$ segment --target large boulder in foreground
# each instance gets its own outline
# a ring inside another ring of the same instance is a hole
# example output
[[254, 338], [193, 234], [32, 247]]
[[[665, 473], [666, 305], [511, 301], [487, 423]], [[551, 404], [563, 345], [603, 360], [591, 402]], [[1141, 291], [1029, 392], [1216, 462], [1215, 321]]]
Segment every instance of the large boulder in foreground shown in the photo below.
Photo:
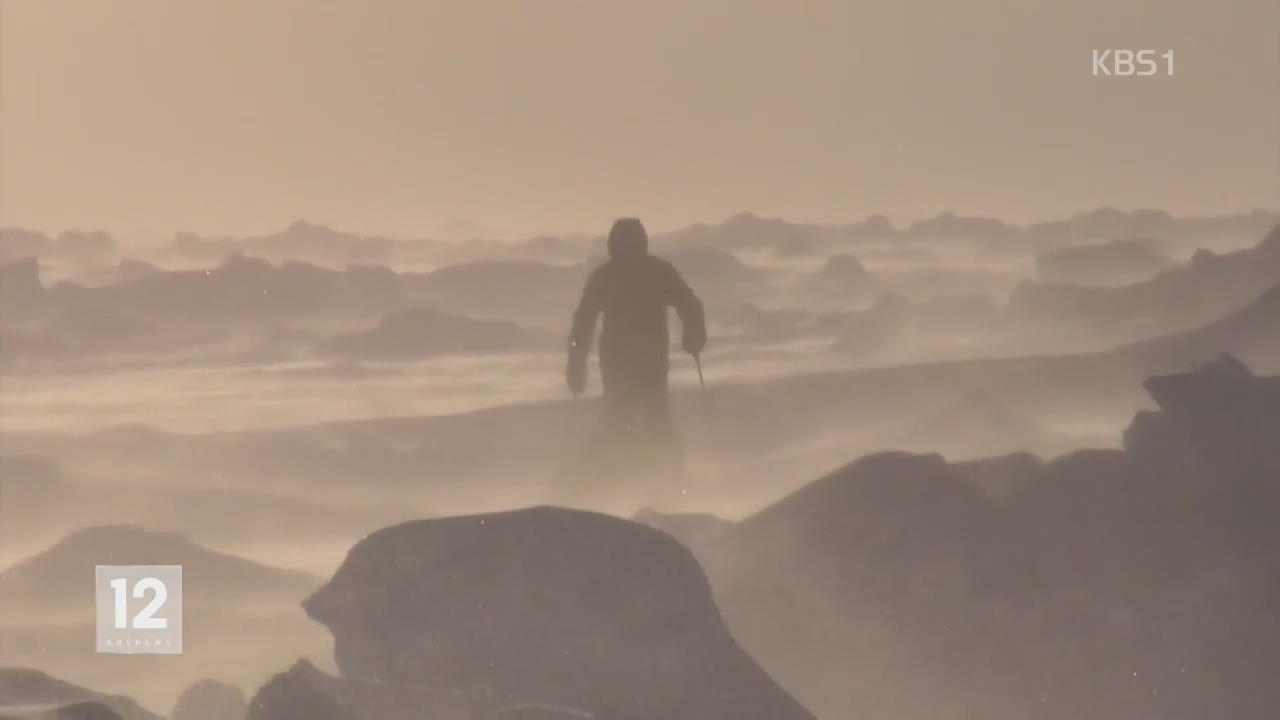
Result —
[[541, 507], [511, 512], [409, 522], [373, 533], [355, 546], [332, 580], [303, 604], [311, 617], [329, 627], [335, 638], [335, 659], [344, 677], [455, 688], [491, 698], [496, 707], [526, 703], [579, 709], [609, 720], [715, 718], [783, 720], [812, 717], [743, 652], [726, 630], [701, 567], [684, 547], [665, 534], [636, 523], [593, 513]]

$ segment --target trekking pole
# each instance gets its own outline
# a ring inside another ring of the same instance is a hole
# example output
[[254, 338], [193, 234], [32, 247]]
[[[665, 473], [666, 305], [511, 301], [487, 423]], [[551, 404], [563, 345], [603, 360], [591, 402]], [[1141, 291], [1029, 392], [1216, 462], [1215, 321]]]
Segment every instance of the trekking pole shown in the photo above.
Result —
[[703, 461], [704, 467], [703, 472], [708, 472], [712, 477], [712, 484], [717, 485], [722, 472], [718, 458], [718, 447], [715, 441], [715, 425], [712, 420], [712, 411], [710, 399], [705, 380], [700, 354], [694, 353], [693, 357], [698, 376], [700, 388], [699, 404], [701, 408], [702, 421], [704, 436], [704, 446], [707, 451]]

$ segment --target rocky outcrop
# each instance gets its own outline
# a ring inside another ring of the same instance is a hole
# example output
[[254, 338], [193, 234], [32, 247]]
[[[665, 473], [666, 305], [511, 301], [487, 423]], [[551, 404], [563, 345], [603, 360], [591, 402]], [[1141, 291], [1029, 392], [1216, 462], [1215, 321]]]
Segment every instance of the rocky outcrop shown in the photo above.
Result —
[[105, 703], [93, 701], [86, 701], [57, 706], [13, 706], [0, 703], [0, 720], [125, 720], [122, 716]]
[[[1280, 377], [1259, 377], [1232, 355], [1225, 355], [1190, 372], [1151, 377], [1143, 385], [1161, 409], [1139, 413], [1124, 435], [1124, 445], [1135, 459], [1158, 472], [1165, 487], [1175, 487], [1198, 498], [1216, 497], [1221, 502], [1250, 504], [1247, 498], [1257, 495], [1269, 496], [1280, 493], [1280, 448], [1275, 441], [1280, 434]], [[1267, 524], [1273, 520], [1257, 519]]]
[[1019, 285], [1009, 298], [1009, 309], [1014, 317], [1038, 323], [1052, 323], [1058, 331], [1083, 331], [1104, 339], [1134, 339], [1190, 329], [1222, 317], [1251, 303], [1280, 280], [1280, 226], [1276, 226], [1254, 247], [1219, 255], [1206, 250], [1198, 251], [1189, 262], [1144, 281], [1118, 287], [1107, 287], [1026, 281]]
[[698, 548], [705, 547], [713, 542], [733, 525], [732, 521], [707, 513], [669, 513], [646, 507], [637, 512], [632, 518], [636, 522], [647, 525], [670, 535], [696, 553]]
[[259, 689], [249, 704], [248, 720], [367, 720], [356, 716], [323, 691], [315, 687], [300, 673], [291, 670], [273, 677]]
[[301, 717], [294, 714], [299, 708], [310, 708], [333, 717], [354, 717], [363, 720], [404, 720], [408, 718], [426, 718], [430, 720], [476, 720], [489, 717], [495, 710], [491, 697], [473, 695], [463, 691], [410, 683], [397, 683], [357, 678], [333, 677], [319, 670], [306, 660], [299, 660], [286, 672], [275, 676], [253, 699], [251, 717], [260, 720]]
[[183, 597], [187, 613], [212, 616], [248, 608], [258, 613], [268, 607], [279, 608], [291, 605], [314, 589], [319, 579], [306, 573], [264, 566], [236, 556], [210, 550], [177, 533], [155, 532], [134, 526], [98, 526], [76, 531], [45, 551], [19, 562], [0, 573], [0, 606], [15, 616], [43, 617], [59, 613], [92, 613], [93, 595], [84, 591], [84, 577], [93, 577], [94, 566], [100, 564], [130, 564], [183, 565], [185, 573], [204, 578], [204, 582], [188, 586]]
[[53, 712], [52, 716], [60, 720], [123, 720], [119, 714], [106, 704], [99, 702], [81, 702], [64, 706]]
[[335, 638], [335, 658], [344, 678], [466, 689], [474, 697], [490, 697], [495, 707], [526, 704], [572, 708], [615, 720], [661, 718], [809, 718], [808, 714], [739, 648], [723, 624], [702, 571], [689, 552], [670, 537], [636, 523], [591, 513], [543, 507], [520, 511], [410, 522], [373, 533], [354, 547], [334, 577], [304, 603], [309, 615], [330, 628]]
[[1119, 284], [1146, 279], [1175, 264], [1164, 251], [1163, 244], [1151, 238], [1133, 238], [1092, 245], [1079, 245], [1053, 250], [1038, 256], [1035, 263], [1037, 274], [1044, 280], [1090, 285], [1103, 284]]
[[514, 351], [528, 344], [529, 338], [525, 330], [509, 320], [474, 318], [453, 315], [430, 308], [417, 308], [393, 314], [383, 319], [375, 328], [365, 331], [341, 334], [325, 345], [324, 351], [346, 357], [373, 359], [407, 359], [445, 355], [484, 354]]
[[743, 593], [775, 592], [858, 597], [861, 602], [873, 598], [901, 600], [912, 588], [952, 573], [962, 558], [982, 554], [991, 547], [994, 512], [974, 487], [939, 455], [886, 452], [864, 457], [812, 483], [762, 511], [735, 524], [720, 539], [729, 564], [718, 563], [716, 569], [744, 582]]
[[1228, 351], [1249, 362], [1265, 364], [1272, 367], [1280, 365], [1280, 283], [1276, 283], [1253, 302], [1237, 311], [1204, 326], [1188, 331], [1127, 345], [1117, 349], [1114, 353], [1137, 367], [1164, 368], [1163, 372], [1205, 363]]
[[234, 254], [210, 270], [156, 271], [126, 282], [91, 288], [78, 288], [77, 298], [173, 332], [182, 332], [189, 336], [234, 328], [242, 329], [320, 319], [330, 322], [360, 320], [404, 308], [395, 274], [384, 268], [350, 267], [340, 272], [301, 261], [285, 261], [277, 266], [261, 258]]
[[391, 259], [394, 248], [393, 240], [375, 236], [362, 236], [298, 219], [282, 231], [271, 235], [245, 238], [207, 238], [191, 232], [180, 232], [175, 235], [172, 246], [174, 252], [183, 256], [203, 258], [224, 256], [238, 251], [276, 259], [310, 258], [336, 265], [353, 263], [385, 262]]
[[900, 340], [910, 324], [912, 316], [912, 306], [910, 301], [902, 295], [888, 293], [878, 296], [874, 304], [865, 310], [852, 314], [839, 323], [839, 336], [831, 345], [832, 351], [847, 355], [860, 356], [872, 355], [887, 349]]
[[858, 460], [730, 527], [703, 555], [728, 621], [746, 648], [820, 716], [880, 712], [897, 717], [926, 717], [944, 706], [953, 718], [1199, 718], [1224, 713], [1241, 718], [1269, 718], [1280, 701], [1273, 670], [1280, 662], [1280, 625], [1276, 623], [1280, 585], [1275, 550], [1280, 544], [1280, 378], [1257, 376], [1236, 358], [1226, 356], [1189, 371], [1151, 377], [1144, 385], [1160, 410], [1139, 413], [1124, 437], [1124, 449], [1084, 449], [1044, 462], [1023, 454], [955, 464], [934, 455], [881, 453]]
[[244, 720], [249, 710], [243, 692], [237, 687], [211, 679], [204, 679], [189, 687], [179, 696], [171, 713], [170, 720]]
[[19, 325], [28, 321], [38, 312], [48, 293], [40, 278], [40, 263], [35, 257], [28, 257], [0, 266], [0, 325], [7, 326]]
[[820, 268], [799, 278], [793, 290], [806, 308], [846, 309], [866, 304], [882, 288], [878, 277], [867, 269], [858, 258], [850, 254], [841, 252], [831, 255]]
[[0, 227], [0, 263], [6, 263], [26, 257], [39, 256], [50, 251], [53, 246], [52, 240], [45, 234], [39, 231], [18, 227]]
[[39, 670], [20, 668], [0, 668], [0, 718], [40, 718], [44, 720], [164, 720], [159, 716], [147, 711], [131, 698], [94, 691], [53, 677]]
[[501, 317], [525, 324], [546, 322], [549, 318], [562, 317], [565, 308], [574, 306], [587, 273], [585, 266], [563, 266], [531, 261], [487, 260], [443, 266], [427, 273], [404, 273], [399, 276], [399, 285], [410, 305], [434, 307], [455, 314], [482, 317]]
[[110, 256], [116, 249], [116, 242], [110, 234], [102, 230], [85, 231], [74, 229], [70, 229], [59, 234], [56, 240], [56, 245], [59, 252], [69, 257], [78, 257], [88, 259], [99, 259]]
[[100, 287], [132, 281], [163, 271], [158, 267], [150, 262], [131, 257], [124, 257], [117, 264], [109, 266], [95, 266], [74, 277], [75, 284], [85, 287]]

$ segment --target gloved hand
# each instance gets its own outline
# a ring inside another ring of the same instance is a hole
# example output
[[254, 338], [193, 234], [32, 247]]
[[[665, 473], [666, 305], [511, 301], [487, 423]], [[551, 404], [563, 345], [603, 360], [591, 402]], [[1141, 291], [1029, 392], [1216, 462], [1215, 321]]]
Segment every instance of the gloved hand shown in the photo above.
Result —
[[707, 342], [707, 335], [704, 327], [694, 326], [687, 326], [683, 328], [682, 345], [682, 349], [687, 353], [694, 355], [700, 355], [705, 347]]
[[587, 379], [587, 365], [585, 356], [578, 356], [571, 354], [569, 358], [566, 374], [567, 383], [570, 391], [574, 396], [578, 396], [584, 393], [586, 389]]

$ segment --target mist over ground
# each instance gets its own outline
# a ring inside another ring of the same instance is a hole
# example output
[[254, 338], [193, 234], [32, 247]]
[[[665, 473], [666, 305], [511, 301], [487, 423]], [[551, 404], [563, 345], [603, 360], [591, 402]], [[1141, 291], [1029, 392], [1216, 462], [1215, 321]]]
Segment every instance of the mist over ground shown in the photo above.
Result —
[[[1027, 717], [1193, 717], [1231, 697], [1234, 717], [1260, 717], [1278, 648], [1273, 525], [1280, 489], [1267, 435], [1278, 426], [1273, 375], [1280, 373], [1280, 217], [1268, 212], [1197, 219], [1103, 209], [1030, 226], [945, 214], [900, 227], [879, 216], [843, 225], [798, 224], [745, 213], [653, 237], [653, 250], [675, 265], [705, 302], [711, 335], [702, 390], [691, 362], [673, 347], [673, 412], [684, 439], [684, 472], [668, 477], [578, 463], [596, 428], [599, 369], [592, 366], [589, 398], [571, 400], [563, 388], [564, 333], [586, 275], [603, 256], [603, 237], [542, 237], [514, 244], [377, 238], [300, 221], [271, 236], [211, 239], [178, 232], [170, 244], [137, 244], [103, 231], [58, 234], [12, 227], [0, 229], [0, 561], [0, 663], [49, 675], [0, 675], [15, 705], [103, 701], [85, 688], [126, 695], [163, 714], [191, 687], [185, 703], [245, 702], [253, 718], [315, 702], [359, 718], [404, 717], [387, 708], [435, 708], [433, 717], [530, 700], [622, 717], [661, 709], [681, 717], [742, 716], [699, 704], [708, 687], [776, 709], [768, 717]], [[92, 598], [74, 578], [108, 561], [185, 566], [189, 633], [183, 656], [92, 655]], [[446, 575], [461, 584], [435, 601], [448, 622], [380, 593], [402, 581], [426, 598]], [[653, 681], [649, 706], [626, 709], [646, 663], [677, 657], [694, 664]], [[375, 619], [385, 603], [402, 627], [423, 627], [443, 656], [422, 656], [414, 636], [382, 638]], [[665, 535], [586, 513], [524, 511], [545, 504], [635, 519]], [[547, 667], [538, 648], [563, 641], [577, 660]], [[320, 587], [362, 577], [363, 600]], [[666, 620], [644, 615], [643, 596], [674, 604]], [[364, 687], [362, 678], [394, 679], [404, 691]], [[589, 668], [602, 674], [586, 686], [565, 681]], [[121, 717], [148, 717], [141, 709], [110, 700]], [[502, 598], [559, 597], [537, 608]], [[619, 618], [651, 630], [622, 638]], [[600, 597], [590, 582], [634, 589]], [[578, 557], [555, 543], [603, 548]], [[516, 663], [493, 673], [477, 657]]]

